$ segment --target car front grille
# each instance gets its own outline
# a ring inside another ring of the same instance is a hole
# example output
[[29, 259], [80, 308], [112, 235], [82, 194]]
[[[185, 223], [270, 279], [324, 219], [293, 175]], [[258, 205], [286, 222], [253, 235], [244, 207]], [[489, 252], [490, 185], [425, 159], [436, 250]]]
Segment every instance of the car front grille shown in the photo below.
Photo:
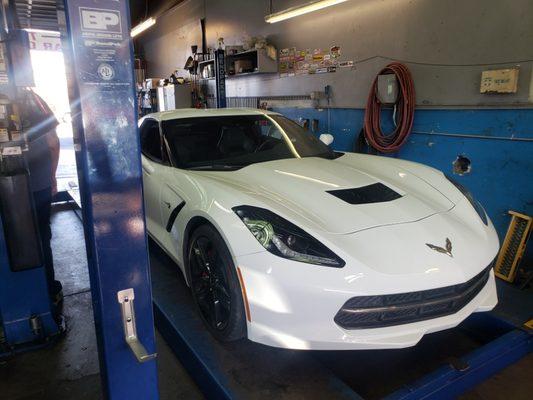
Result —
[[404, 324], [441, 317], [455, 313], [465, 306], [480, 292], [487, 282], [493, 264], [468, 281], [461, 284], [435, 289], [406, 293], [375, 296], [366, 296], [354, 297], [348, 300], [337, 313], [334, 320], [338, 325], [345, 329], [364, 329], [384, 327]]

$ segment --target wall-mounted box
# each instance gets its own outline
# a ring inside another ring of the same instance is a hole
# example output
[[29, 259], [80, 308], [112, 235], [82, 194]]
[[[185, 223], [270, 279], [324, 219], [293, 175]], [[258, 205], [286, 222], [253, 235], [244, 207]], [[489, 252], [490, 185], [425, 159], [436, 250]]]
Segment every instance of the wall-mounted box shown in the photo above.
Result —
[[519, 69], [515, 68], [510, 69], [490, 70], [482, 72], [480, 89], [480, 93], [516, 93], [518, 86]]
[[398, 82], [395, 74], [383, 74], [378, 76], [378, 87], [377, 96], [379, 100], [382, 104], [392, 104], [396, 103], [398, 96]]

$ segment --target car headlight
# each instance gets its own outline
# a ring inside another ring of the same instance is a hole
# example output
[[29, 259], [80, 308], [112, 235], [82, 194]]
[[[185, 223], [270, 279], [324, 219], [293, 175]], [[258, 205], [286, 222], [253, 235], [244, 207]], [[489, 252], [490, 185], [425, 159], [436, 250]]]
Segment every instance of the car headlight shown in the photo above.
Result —
[[476, 200], [474, 198], [471, 192], [467, 189], [464, 186], [448, 176], [445, 176], [468, 200], [477, 213], [484, 224], [488, 226], [488, 218], [486, 213], [484, 209], [480, 203]]
[[296, 261], [312, 264], [331, 267], [341, 268], [345, 265], [344, 261], [320, 242], [304, 231], [290, 222], [270, 211], [262, 208], [250, 206], [239, 206], [232, 209], [239, 217], [263, 247], [271, 253], [281, 257]]

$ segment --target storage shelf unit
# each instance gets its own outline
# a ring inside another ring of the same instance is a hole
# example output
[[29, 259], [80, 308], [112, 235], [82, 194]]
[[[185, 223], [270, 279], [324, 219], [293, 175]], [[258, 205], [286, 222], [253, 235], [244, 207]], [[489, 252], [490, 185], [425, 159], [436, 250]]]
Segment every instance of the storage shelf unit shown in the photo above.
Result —
[[[277, 73], [278, 70], [277, 61], [268, 57], [265, 49], [254, 49], [234, 54], [226, 54], [226, 69], [227, 73], [226, 77], [229, 78], [259, 74], [272, 73]], [[198, 62], [199, 74], [202, 80], [210, 80], [214, 79], [214, 76], [204, 77], [203, 70], [213, 64], [212, 70], [214, 75], [214, 59], [202, 61]], [[240, 63], [249, 65], [245, 72], [236, 72], [236, 61], [238, 66], [240, 61]]]

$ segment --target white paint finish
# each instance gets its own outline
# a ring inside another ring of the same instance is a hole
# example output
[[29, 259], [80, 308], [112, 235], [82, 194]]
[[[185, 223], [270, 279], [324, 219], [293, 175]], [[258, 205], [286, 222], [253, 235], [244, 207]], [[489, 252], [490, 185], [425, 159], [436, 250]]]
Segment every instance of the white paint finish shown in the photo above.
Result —
[[[144, 191], [144, 198], [147, 205], [159, 204], [160, 200], [161, 184], [161, 171], [163, 167], [160, 165], [151, 161], [143, 156], [142, 159], [142, 167]], [[161, 224], [160, 212], [158, 208], [154, 207], [146, 207], [146, 217], [148, 229], [151, 231], [158, 230]]]
[[[249, 193], [256, 204], [266, 204], [270, 207], [275, 207], [290, 217], [303, 220], [315, 230], [338, 234], [347, 234], [385, 224], [413, 222], [427, 217], [433, 214], [449, 210], [454, 205], [437, 191], [431, 188], [424, 182], [412, 174], [406, 174], [401, 178], [397, 167], [389, 168], [385, 163], [380, 170], [373, 171], [348, 166], [351, 158], [356, 158], [356, 155], [347, 154], [336, 160], [328, 160], [317, 158], [287, 159], [254, 164], [230, 174], [223, 172], [205, 172], [203, 175], [230, 187]], [[386, 208], [380, 203], [355, 206], [343, 201], [327, 192], [331, 190], [350, 189], [370, 185], [379, 182], [385, 183], [404, 197], [389, 203]]]
[[[416, 345], [425, 334], [455, 327], [474, 312], [482, 312], [492, 310], [498, 302], [495, 281], [492, 273], [484, 289], [466, 306], [455, 314], [434, 319], [403, 325], [383, 328], [354, 330], [345, 330], [334, 323], [333, 317], [348, 297], [349, 293], [331, 291], [324, 289], [318, 290], [300, 285], [277, 288], [271, 277], [264, 280], [256, 279], [246, 271], [243, 278], [247, 283], [252, 281], [262, 293], [262, 297], [250, 299], [252, 322], [248, 324], [248, 338], [253, 341], [275, 347], [308, 350], [354, 350], [403, 348]], [[277, 298], [280, 291], [285, 297], [284, 302], [273, 307], [272, 303], [263, 300], [264, 296]], [[272, 283], [266, 287], [265, 281]]]
[[263, 115], [276, 114], [269, 111], [256, 109], [240, 109], [238, 108], [234, 109], [230, 108], [220, 109], [206, 109], [184, 108], [183, 109], [166, 111], [152, 114], [139, 120], [139, 127], [142, 122], [147, 117], [160, 121], [170, 120], [178, 118], [208, 117], [225, 116], [252, 115]]
[[[493, 275], [476, 298], [456, 314], [430, 320], [386, 328], [357, 330], [343, 330], [332, 319], [343, 304], [353, 296], [402, 293], [437, 288], [465, 282], [488, 266], [498, 251], [499, 244], [492, 222], [485, 226], [468, 201], [439, 171], [414, 163], [395, 159], [349, 153], [335, 160], [315, 158], [287, 159], [254, 164], [236, 171], [189, 171], [151, 164], [152, 169], [146, 168], [147, 161], [143, 156], [143, 169], [154, 170], [149, 174], [144, 173], [148, 231], [183, 269], [183, 233], [190, 219], [200, 216], [212, 223], [226, 241], [235, 263], [242, 271], [251, 310], [252, 322], [248, 324], [248, 338], [272, 346], [302, 349], [354, 349], [407, 347], [416, 344], [424, 334], [455, 326], [473, 312], [490, 310], [497, 302]], [[266, 208], [292, 222], [323, 243], [347, 263], [343, 268], [329, 268], [287, 260], [267, 252], [252, 235], [231, 208], [240, 205], [250, 205]], [[391, 202], [362, 205], [350, 205], [325, 192], [332, 189], [363, 186], [380, 181], [402, 194], [402, 198]], [[152, 115], [156, 120], [200, 116], [261, 114], [256, 110], [227, 109], [206, 111], [184, 110]], [[170, 210], [182, 200], [186, 202], [169, 234], [165, 229]], [[426, 243], [443, 246], [447, 237], [451, 240], [453, 257], [429, 249]]]

